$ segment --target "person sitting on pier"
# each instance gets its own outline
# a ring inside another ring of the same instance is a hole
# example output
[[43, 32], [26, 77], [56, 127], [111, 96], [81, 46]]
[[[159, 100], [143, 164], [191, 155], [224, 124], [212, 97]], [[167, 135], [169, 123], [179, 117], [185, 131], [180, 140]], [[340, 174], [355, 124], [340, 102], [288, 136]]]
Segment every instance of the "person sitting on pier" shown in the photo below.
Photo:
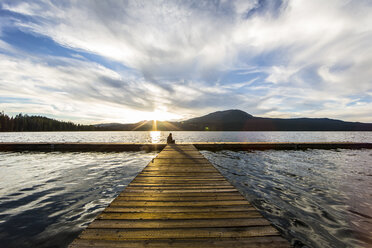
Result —
[[167, 144], [175, 144], [175, 140], [172, 138], [172, 134], [171, 132], [167, 138]]

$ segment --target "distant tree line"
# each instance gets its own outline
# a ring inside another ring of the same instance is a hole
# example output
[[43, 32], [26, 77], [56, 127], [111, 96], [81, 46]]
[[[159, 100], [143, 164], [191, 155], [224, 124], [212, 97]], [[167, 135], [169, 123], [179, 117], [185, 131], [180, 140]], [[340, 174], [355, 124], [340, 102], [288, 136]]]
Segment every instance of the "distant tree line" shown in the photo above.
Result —
[[176, 131], [180, 130], [187, 131], [372, 131], [372, 123], [347, 122], [324, 118], [301, 118], [289, 119], [269, 118], [255, 117], [239, 110], [229, 110], [216, 112], [200, 117], [178, 122], [157, 121], [156, 127], [153, 121], [142, 121], [137, 123], [127, 124], [114, 123], [91, 125], [81, 125], [70, 122], [64, 122], [41, 116], [32, 116], [19, 114], [14, 117], [7, 116], [4, 112], [0, 112], [0, 131], [89, 131], [150, 131], [154, 130], [165, 131]]
[[31, 116], [27, 115], [19, 114], [14, 117], [10, 117], [3, 112], [0, 112], [0, 132], [25, 131], [101, 131], [101, 128], [93, 125], [84, 125], [76, 124], [69, 122], [60, 121], [45, 117], [41, 116]]

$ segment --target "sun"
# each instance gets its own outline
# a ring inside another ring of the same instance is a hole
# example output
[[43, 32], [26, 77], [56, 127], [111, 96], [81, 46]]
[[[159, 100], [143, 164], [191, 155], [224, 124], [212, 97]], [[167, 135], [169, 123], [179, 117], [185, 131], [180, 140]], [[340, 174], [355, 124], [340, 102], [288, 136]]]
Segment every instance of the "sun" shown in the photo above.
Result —
[[171, 120], [180, 119], [181, 117], [180, 115], [171, 113], [166, 111], [158, 110], [154, 110], [156, 111], [150, 112], [148, 113], [147, 118], [148, 120], [159, 121], [167, 121]]

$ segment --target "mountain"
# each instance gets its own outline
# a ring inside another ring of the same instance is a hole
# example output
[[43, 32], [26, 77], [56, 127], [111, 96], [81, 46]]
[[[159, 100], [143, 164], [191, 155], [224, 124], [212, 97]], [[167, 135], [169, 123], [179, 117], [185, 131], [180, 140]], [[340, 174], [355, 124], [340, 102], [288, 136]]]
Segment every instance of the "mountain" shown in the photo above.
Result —
[[178, 124], [182, 130], [202, 130], [209, 131], [213, 130], [218, 131], [222, 130], [226, 131], [233, 130], [243, 130], [245, 123], [254, 118], [253, 116], [243, 111], [239, 110], [228, 110], [224, 111], [219, 111], [208, 114], [207, 115], [187, 120]]
[[[199, 117], [194, 118], [179, 122], [175, 122], [157, 121], [156, 130], [162, 131], [176, 131], [180, 130], [187, 131], [372, 131], [372, 123], [348, 122], [325, 118], [295, 118], [291, 119], [271, 118], [256, 117], [240, 110], [227, 110], [225, 111], [218, 111]], [[101, 126], [104, 130], [113, 130], [117, 131], [124, 130], [129, 131], [133, 130], [140, 131], [144, 131], [155, 130], [153, 121], [143, 121], [135, 124], [116, 124]]]
[[249, 119], [253, 118], [253, 116], [243, 111], [239, 110], [227, 110], [223, 111], [219, 111], [208, 114], [204, 116], [190, 119], [184, 122], [191, 123], [210, 123], [215, 122], [213, 123], [224, 122], [244, 122], [248, 120]]
[[347, 122], [325, 118], [296, 118], [292, 119], [270, 118], [255, 117], [241, 110], [228, 110], [224, 111], [218, 111], [201, 117], [195, 118], [179, 123], [179, 127], [183, 130], [199, 130], [222, 131], [372, 131], [372, 123]]
[[157, 121], [156, 127], [153, 121], [142, 121], [137, 123], [129, 124], [111, 123], [92, 125], [79, 125], [69, 122], [63, 122], [40, 116], [31, 116], [19, 114], [15, 117], [10, 117], [0, 111], [0, 131], [149, 131], [153, 130], [166, 131], [372, 131], [372, 123], [348, 122], [325, 118], [295, 118], [291, 119], [271, 118], [256, 117], [240, 110], [227, 110], [214, 112], [203, 116], [179, 122]]

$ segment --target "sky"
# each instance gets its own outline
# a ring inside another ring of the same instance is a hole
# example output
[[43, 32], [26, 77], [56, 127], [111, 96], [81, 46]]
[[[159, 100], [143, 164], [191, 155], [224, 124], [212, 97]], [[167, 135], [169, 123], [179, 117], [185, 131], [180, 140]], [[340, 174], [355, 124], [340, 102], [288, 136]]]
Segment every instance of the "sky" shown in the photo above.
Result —
[[239, 109], [256, 116], [282, 118], [312, 117], [319, 118], [325, 117], [350, 121], [372, 122], [372, 0], [268, 0], [224, 1], [176, 0], [172, 1], [66, 0], [21, 1], [15, 0], [0, 0], [0, 109], [10, 116], [20, 113], [45, 116], [57, 119], [85, 124], [117, 122], [131, 123], [143, 120], [181, 120], [221, 110]]

